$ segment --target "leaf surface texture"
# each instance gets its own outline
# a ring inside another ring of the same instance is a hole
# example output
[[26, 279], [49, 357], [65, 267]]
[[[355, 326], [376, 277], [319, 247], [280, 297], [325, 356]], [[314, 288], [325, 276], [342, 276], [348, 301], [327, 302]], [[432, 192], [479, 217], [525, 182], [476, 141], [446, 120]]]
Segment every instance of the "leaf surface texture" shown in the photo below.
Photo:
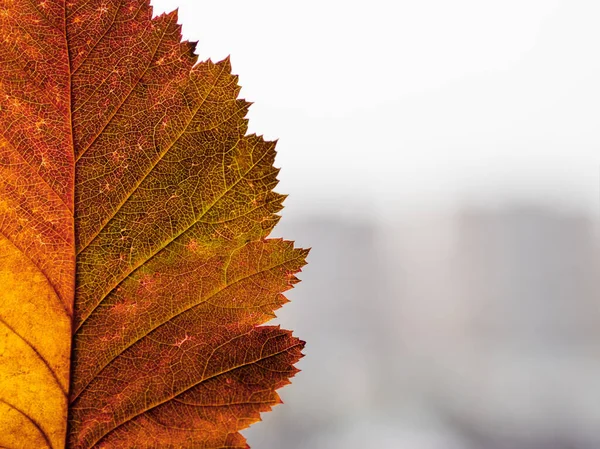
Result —
[[294, 248], [292, 242], [266, 238], [277, 222], [284, 197], [274, 192], [278, 170], [273, 167], [275, 144], [255, 135], [247, 135], [247, 102], [238, 98], [239, 87], [228, 60], [197, 62], [194, 43], [182, 42], [176, 12], [154, 17], [148, 0], [2, 0], [0, 8], [0, 334], [0, 446], [12, 448], [246, 448], [245, 440], [238, 432], [259, 419], [259, 413], [280, 402], [275, 390], [289, 382], [304, 343], [278, 327], [263, 326], [286, 301], [282, 293], [294, 285], [308, 251]]

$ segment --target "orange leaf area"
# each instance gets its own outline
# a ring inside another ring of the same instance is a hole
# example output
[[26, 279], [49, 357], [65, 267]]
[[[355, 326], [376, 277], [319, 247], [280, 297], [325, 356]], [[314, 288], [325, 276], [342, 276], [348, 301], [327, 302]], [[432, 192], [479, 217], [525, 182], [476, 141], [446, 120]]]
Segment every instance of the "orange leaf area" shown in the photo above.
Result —
[[247, 448], [239, 431], [259, 419], [259, 413], [280, 402], [276, 390], [290, 381], [304, 343], [278, 327], [263, 326], [287, 300], [282, 294], [296, 283], [308, 251], [294, 248], [292, 242], [266, 238], [277, 222], [284, 197], [274, 192], [278, 170], [273, 167], [276, 145], [246, 131], [248, 102], [238, 99], [239, 87], [228, 60], [197, 63], [194, 43], [182, 42], [176, 12], [153, 18], [149, 0], [6, 0], [0, 3], [0, 336], [0, 446], [14, 448]]

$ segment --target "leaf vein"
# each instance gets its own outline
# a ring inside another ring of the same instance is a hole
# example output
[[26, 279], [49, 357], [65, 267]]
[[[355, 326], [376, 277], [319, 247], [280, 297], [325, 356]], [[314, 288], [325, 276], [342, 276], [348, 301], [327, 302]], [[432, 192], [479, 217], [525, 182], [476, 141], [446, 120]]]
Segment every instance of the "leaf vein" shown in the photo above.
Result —
[[45, 20], [47, 24], [56, 29], [62, 32], [56, 25], [52, 23], [46, 15], [39, 10], [32, 0], [27, 0], [31, 7], [35, 10], [37, 14]]
[[22, 410], [14, 405], [0, 398], [0, 402], [4, 404], [13, 409], [26, 418], [29, 422], [33, 424], [43, 438], [48, 448], [53, 449], [53, 445], [52, 445], [48, 436], [42, 428], [40, 424], [26, 413]]
[[19, 247], [7, 234], [0, 230], [0, 236], [4, 237], [7, 240], [32, 263], [45, 278], [48, 284], [53, 291], [58, 301], [68, 317], [71, 318], [71, 313], [67, 307], [56, 286], [51, 280], [49, 276], [45, 270], [29, 256], [28, 252]]
[[[235, 285], [259, 275], [267, 272], [293, 261], [297, 260], [303, 256], [300, 255], [268, 267], [244, 277], [237, 279], [229, 284], [218, 289], [196, 303], [192, 304], [180, 311], [165, 319], [161, 322], [133, 341], [123, 348], [118, 350], [110, 360], [106, 362], [90, 381], [75, 395], [71, 398], [71, 403], [74, 403], [77, 398], [81, 396], [98, 376], [116, 359], [120, 356], [128, 349], [144, 338], [150, 338], [149, 335], [155, 330], [168, 323], [177, 317], [185, 313], [194, 308], [210, 301], [212, 298]], [[76, 335], [81, 328], [76, 331]]]
[[29, 340], [19, 333], [0, 316], [0, 323], [1, 323], [20, 339], [29, 346], [36, 356], [45, 366], [51, 375], [56, 384], [66, 398], [67, 392], [61, 384], [57, 374], [46, 359]]
[[[93, 53], [96, 48], [104, 38], [109, 32], [113, 26], [116, 20], [119, 11], [123, 4], [123, 0], [120, 0], [119, 5], [115, 8], [115, 12], [111, 20], [110, 24], [105, 31], [94, 44], [90, 49], [88, 53], [82, 59], [79, 65], [71, 72], [71, 76], [75, 75], [78, 71], [84, 64], [87, 60], [89, 56]], [[67, 17], [64, 18], [67, 19]], [[139, 8], [138, 11], [139, 13]], [[136, 15], [137, 17], [137, 12]]]
[[72, 211], [70, 207], [69, 207], [59, 193], [53, 188], [48, 183], [42, 176], [30, 163], [21, 153], [17, 148], [6, 135], [4, 132], [0, 131], [0, 135], [10, 146], [13, 150], [13, 153], [18, 155], [18, 156], [42, 182], [60, 201], [71, 213]]
[[93, 138], [86, 148], [82, 149], [81, 153], [77, 157], [75, 162], [77, 163], [102, 134], [125, 104], [135, 89], [146, 74], [150, 68], [154, 59], [170, 25], [173, 19], [171, 17], [171, 22], [166, 26], [152, 55], [149, 62], [144, 71], [137, 79], [123, 100], [117, 107], [114, 112], [106, 123], [98, 133]]
[[189, 126], [196, 116], [204, 104], [205, 101], [211, 93], [222, 74], [224, 69], [222, 71], [211, 86], [204, 99], [192, 114], [189, 120], [186, 124], [183, 129], [169, 145], [159, 155], [158, 159], [150, 166], [148, 170], [136, 183], [131, 190], [108, 218], [108, 219], [90, 239], [84, 246], [78, 250], [77, 255], [78, 255], [90, 245], [114, 218], [135, 192], [146, 178], [148, 177], [158, 164], [164, 157], [174, 146], [186, 132]]
[[[139, 412], [138, 412], [127, 418], [121, 423], [106, 432], [93, 442], [92, 446], [96, 445], [100, 441], [116, 430], [139, 416], [143, 415], [159, 406], [172, 400], [178, 396], [203, 383], [214, 378], [259, 362], [265, 360], [272, 358], [289, 351], [302, 344], [299, 342], [282, 350], [266, 356], [262, 355], [255, 360], [248, 361], [236, 366], [217, 372], [187, 387], [181, 391]], [[248, 333], [235, 337], [238, 338], [248, 334]]]
[[242, 176], [220, 194], [213, 201], [200, 216], [193, 220], [193, 222], [168, 240], [156, 251], [150, 255], [142, 262], [133, 267], [123, 278], [113, 284], [104, 296], [100, 298], [100, 299], [94, 308], [84, 317], [82, 319], [75, 332], [77, 332], [93, 312], [116, 287], [129, 277], [136, 271], [151, 260], [158, 254], [165, 249], [179, 237], [190, 229], [200, 220], [228, 193], [241, 181], [244, 179], [247, 174], [257, 166], [268, 153], [266, 151]]

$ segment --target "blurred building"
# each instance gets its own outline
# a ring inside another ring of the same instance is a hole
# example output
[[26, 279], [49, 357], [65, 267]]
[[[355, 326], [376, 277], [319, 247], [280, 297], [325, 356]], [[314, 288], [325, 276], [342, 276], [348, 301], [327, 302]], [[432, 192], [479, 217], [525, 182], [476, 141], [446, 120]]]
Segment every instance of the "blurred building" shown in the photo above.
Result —
[[600, 393], [600, 311], [598, 299], [598, 246], [595, 225], [588, 217], [530, 206], [495, 211], [465, 211], [458, 215], [454, 260], [458, 260], [455, 286], [458, 292], [454, 298], [464, 312], [463, 360], [459, 363], [448, 362], [448, 384], [439, 399], [448, 415], [476, 440], [478, 446], [494, 448], [600, 448], [600, 404], [598, 400]]
[[600, 446], [600, 318], [597, 288], [599, 263], [596, 225], [589, 217], [531, 206], [515, 207], [497, 210], [466, 209], [454, 215], [415, 214], [394, 222], [343, 219], [319, 216], [300, 222], [283, 222], [276, 232], [313, 249], [301, 278], [306, 281], [288, 295], [292, 301], [279, 312], [280, 322], [308, 342], [300, 373], [281, 394], [288, 405], [262, 416], [266, 421], [245, 432], [254, 447], [265, 449], [285, 448], [292, 449], [397, 449], [592, 449]]
[[379, 233], [372, 223], [345, 221], [318, 216], [305, 221], [288, 223], [284, 219], [276, 231], [278, 235], [295, 240], [298, 246], [312, 246], [308, 263], [299, 277], [305, 281], [287, 295], [291, 302], [277, 312], [279, 322], [307, 341], [305, 352], [307, 356], [297, 365], [303, 370], [293, 381], [293, 387], [282, 390], [283, 400], [295, 405], [288, 407], [278, 407], [275, 413], [262, 415], [267, 422], [246, 431], [251, 443], [260, 448], [284, 448], [289, 449], [338, 447], [339, 441], [348, 431], [348, 427], [362, 421], [377, 407], [376, 394], [385, 373], [381, 351], [381, 317], [387, 313], [380, 307], [394, 296], [382, 266], [381, 249], [378, 244]]

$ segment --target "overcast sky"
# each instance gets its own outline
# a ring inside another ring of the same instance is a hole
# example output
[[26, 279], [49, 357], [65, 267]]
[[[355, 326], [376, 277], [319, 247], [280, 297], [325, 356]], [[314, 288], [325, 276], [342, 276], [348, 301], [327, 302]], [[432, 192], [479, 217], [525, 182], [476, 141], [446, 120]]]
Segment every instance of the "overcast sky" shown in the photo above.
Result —
[[186, 39], [197, 40], [200, 58], [219, 60], [231, 54], [234, 72], [240, 75], [243, 97], [254, 103], [250, 113], [250, 131], [279, 139], [277, 163], [281, 168], [279, 192], [291, 194], [286, 206], [330, 208], [338, 197], [354, 198], [361, 211], [446, 208], [469, 200], [491, 205], [512, 198], [525, 198], [558, 205], [572, 205], [600, 216], [599, 184], [600, 138], [600, 2], [573, 0], [473, 0], [367, 1], [307, 0], [300, 2], [230, 0], [226, 2], [201, 0], [153, 0], [156, 14], [179, 7], [179, 18]]

